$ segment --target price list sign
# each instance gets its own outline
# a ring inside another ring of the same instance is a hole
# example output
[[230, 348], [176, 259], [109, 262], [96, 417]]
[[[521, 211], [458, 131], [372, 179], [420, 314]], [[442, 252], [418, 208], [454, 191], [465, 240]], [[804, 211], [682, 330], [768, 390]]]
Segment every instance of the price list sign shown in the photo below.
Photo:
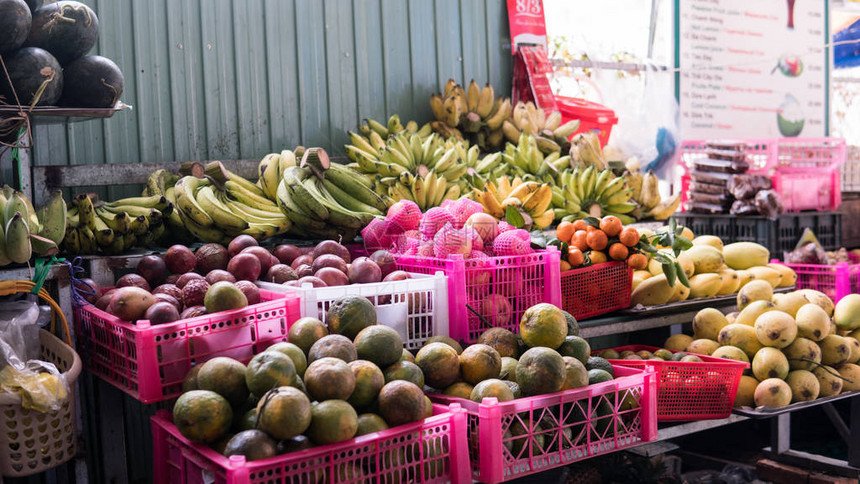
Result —
[[826, 135], [828, 57], [824, 46], [826, 42], [827, 2], [819, 0], [684, 0], [678, 2], [676, 64], [680, 71], [678, 76], [681, 134], [684, 139], [735, 138], [820, 137]]

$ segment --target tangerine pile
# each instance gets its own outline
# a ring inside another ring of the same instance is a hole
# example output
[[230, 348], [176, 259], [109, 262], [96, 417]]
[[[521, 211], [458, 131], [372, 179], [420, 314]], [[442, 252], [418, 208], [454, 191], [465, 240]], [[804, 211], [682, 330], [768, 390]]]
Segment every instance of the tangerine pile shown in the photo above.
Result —
[[606, 216], [601, 219], [593, 218], [582, 219], [572, 222], [561, 222], [556, 229], [557, 244], [562, 252], [561, 271], [610, 261], [626, 261], [632, 269], [645, 269], [648, 264], [648, 256], [638, 250], [641, 235], [634, 227], [624, 227], [620, 219], [614, 216]]

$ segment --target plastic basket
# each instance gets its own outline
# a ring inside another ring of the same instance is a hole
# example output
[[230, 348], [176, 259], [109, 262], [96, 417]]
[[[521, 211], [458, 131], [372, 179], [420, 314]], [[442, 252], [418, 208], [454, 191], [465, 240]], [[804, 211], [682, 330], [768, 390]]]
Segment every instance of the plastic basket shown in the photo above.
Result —
[[852, 146], [847, 146], [845, 164], [842, 169], [842, 192], [860, 192], [860, 146]]
[[15, 394], [0, 394], [0, 412], [3, 430], [0, 434], [0, 474], [9, 477], [21, 477], [36, 474], [60, 465], [72, 459], [76, 455], [75, 408], [75, 383], [81, 371], [81, 360], [74, 350], [52, 334], [44, 330], [39, 330], [40, 359], [54, 364], [64, 376], [69, 388], [68, 397], [60, 409], [54, 412], [41, 413], [33, 410], [25, 409], [21, 406], [21, 398]]
[[797, 275], [796, 288], [801, 289], [811, 289], [819, 291], [825, 294], [835, 303], [848, 294], [860, 293], [860, 264], [850, 264], [843, 261], [834, 265], [790, 264], [784, 264], [794, 270]]
[[[414, 273], [433, 274], [441, 270], [448, 278], [449, 335], [456, 340], [474, 343], [482, 332], [491, 327], [503, 327], [517, 333], [521, 316], [530, 307], [539, 303], [550, 303], [560, 307], [561, 295], [559, 269], [560, 253], [554, 246], [544, 250], [525, 255], [488, 257], [479, 259], [464, 259], [460, 256], [450, 259], [409, 256], [400, 256], [397, 261], [398, 269]], [[469, 310], [467, 305], [482, 314], [487, 323], [483, 324], [480, 317]]]
[[834, 212], [783, 213], [774, 220], [759, 216], [741, 217], [733, 215], [718, 215], [687, 213], [676, 213], [675, 217], [679, 224], [688, 227], [697, 235], [715, 235], [726, 241], [738, 242], [745, 241], [758, 243], [769, 249], [772, 257], [781, 257], [783, 253], [794, 249], [805, 228], [812, 229], [825, 250], [838, 250], [842, 245], [842, 214]]
[[[751, 164], [748, 173], [757, 173], [770, 176], [775, 191], [781, 195], [786, 212], [796, 212], [806, 210], [832, 211], [837, 209], [841, 203], [841, 178], [840, 169], [846, 159], [846, 149], [845, 140], [840, 138], [780, 138], [776, 139], [744, 139], [747, 144], [747, 161]], [[705, 141], [686, 141], [682, 143], [681, 153], [682, 167], [687, 168], [692, 167], [696, 160], [708, 156]], [[690, 180], [686, 173], [682, 178], [682, 200], [686, 201]]]
[[580, 119], [580, 126], [574, 134], [589, 132], [593, 132], [597, 134], [602, 147], [608, 143], [612, 128], [618, 121], [614, 111], [602, 105], [584, 100], [585, 99], [556, 96], [556, 100], [558, 108], [562, 116], [563, 123], [576, 119]]
[[301, 299], [301, 317], [311, 316], [325, 321], [325, 315], [331, 303], [342, 296], [356, 295], [368, 298], [376, 308], [378, 323], [395, 328], [401, 336], [407, 349], [420, 349], [428, 338], [438, 335], [448, 335], [448, 304], [447, 277], [440, 271], [434, 275], [413, 274], [411, 279], [398, 281], [316, 288], [308, 284], [304, 287], [292, 287], [258, 281], [258, 286], [270, 291], [297, 294]]
[[570, 313], [577, 319], [584, 319], [629, 307], [632, 288], [633, 269], [629, 268], [626, 262], [616, 261], [560, 272], [561, 286], [562, 308]]
[[75, 326], [78, 348], [88, 371], [144, 403], [153, 403], [177, 397], [181, 392], [182, 381], [192, 366], [217, 356], [225, 356], [246, 362], [255, 355], [276, 342], [285, 341], [290, 324], [300, 318], [299, 296], [260, 290], [262, 302], [238, 310], [221, 312], [154, 326], [147, 321], [125, 322], [91, 305], [82, 306], [76, 311]]
[[446, 407], [434, 404], [434, 416], [417, 423], [403, 425], [379, 432], [368, 434], [343, 442], [255, 461], [248, 462], [241, 456], [226, 457], [206, 446], [194, 443], [185, 438], [172, 423], [168, 411], [161, 411], [151, 418], [153, 439], [154, 482], [177, 484], [257, 484], [267, 483], [338, 484], [373, 482], [384, 483], [426, 482], [431, 483], [470, 483], [466, 434], [466, 413], [458, 406]]
[[[659, 373], [659, 381], [657, 399], [657, 421], [701, 420], [728, 418], [733, 407], [739, 382], [744, 370], [751, 366], [747, 363], [697, 354], [704, 362], [647, 361], [643, 360], [609, 360], [612, 364], [636, 368], [655, 367]], [[612, 348], [618, 352], [646, 350], [652, 352], [661, 348], [641, 345], [630, 345]], [[605, 349], [592, 352], [596, 355]]]
[[[615, 451], [657, 438], [656, 408], [657, 374], [653, 368], [637, 369], [614, 365], [616, 378], [610, 381], [547, 395], [523, 398], [500, 403], [494, 398], [486, 398], [480, 403], [438, 394], [429, 394], [432, 401], [446, 404], [459, 403], [468, 413], [469, 448], [473, 480], [488, 483], [503, 482]], [[610, 409], [604, 414], [597, 414], [598, 409]], [[512, 433], [512, 427], [526, 429]]]

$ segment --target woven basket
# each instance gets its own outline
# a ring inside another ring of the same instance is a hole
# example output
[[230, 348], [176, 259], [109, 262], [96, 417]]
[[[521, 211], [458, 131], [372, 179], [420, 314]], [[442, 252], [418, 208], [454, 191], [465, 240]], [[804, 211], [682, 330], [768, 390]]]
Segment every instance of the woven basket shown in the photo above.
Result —
[[65, 463], [76, 455], [76, 440], [74, 403], [75, 399], [74, 386], [81, 370], [81, 361], [77, 353], [68, 345], [47, 331], [40, 329], [40, 359], [53, 363], [64, 375], [70, 391], [64, 404], [58, 411], [43, 413], [22, 408], [19, 395], [7, 393], [0, 394], [0, 475], [11, 477], [30, 476]]

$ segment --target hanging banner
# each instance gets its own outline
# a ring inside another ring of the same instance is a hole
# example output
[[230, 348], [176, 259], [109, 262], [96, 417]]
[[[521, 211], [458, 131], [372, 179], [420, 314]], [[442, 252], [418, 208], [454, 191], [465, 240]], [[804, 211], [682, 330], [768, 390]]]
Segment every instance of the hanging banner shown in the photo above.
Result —
[[815, 0], [776, 0], [751, 2], [747, 0], [683, 0], [677, 6], [678, 37], [677, 56], [681, 134], [684, 139], [734, 138], [819, 137], [826, 135], [828, 108], [827, 74], [828, 70], [827, 51], [823, 48], [827, 41], [827, 2]]
[[539, 45], [546, 48], [547, 42], [546, 25], [544, 15], [544, 10], [542, 0], [507, 0], [507, 9], [508, 13], [512, 46], [512, 54], [517, 55], [519, 45]]

